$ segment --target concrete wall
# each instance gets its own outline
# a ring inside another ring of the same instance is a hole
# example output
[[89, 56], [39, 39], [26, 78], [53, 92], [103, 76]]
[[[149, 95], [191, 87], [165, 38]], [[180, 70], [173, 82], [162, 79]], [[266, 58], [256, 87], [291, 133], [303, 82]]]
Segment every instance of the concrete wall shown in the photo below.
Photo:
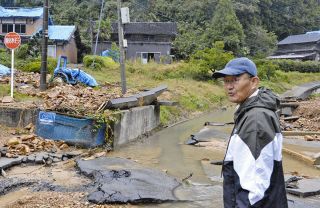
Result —
[[35, 124], [36, 122], [37, 117], [38, 113], [39, 110], [35, 108], [31, 109], [15, 108], [4, 107], [0, 107], [0, 124], [2, 124], [11, 127], [20, 127], [22, 128], [26, 126], [31, 123]]
[[[119, 120], [115, 124], [113, 128], [114, 134], [113, 143], [113, 147], [117, 148], [123, 145], [140, 137], [158, 127], [160, 123], [160, 106], [149, 105], [151, 106], [144, 106], [140, 107], [132, 108], [128, 110], [122, 110], [119, 115]], [[0, 124], [5, 125], [11, 127], [24, 127], [31, 123], [36, 124], [38, 116], [39, 110], [34, 108], [35, 109], [8, 108], [10, 107], [0, 107]]]
[[115, 124], [114, 129], [114, 149], [138, 138], [142, 135], [156, 128], [160, 123], [160, 107], [152, 105], [153, 106], [143, 106], [121, 111], [120, 120]]

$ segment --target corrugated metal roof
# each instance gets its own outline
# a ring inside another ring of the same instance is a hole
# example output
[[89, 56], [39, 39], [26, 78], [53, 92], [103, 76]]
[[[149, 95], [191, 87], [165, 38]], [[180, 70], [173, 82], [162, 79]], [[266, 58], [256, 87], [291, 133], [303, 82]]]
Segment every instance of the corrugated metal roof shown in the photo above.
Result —
[[306, 32], [306, 34], [318, 33], [319, 35], [320, 31], [309, 31], [311, 32]]
[[267, 58], [272, 59], [295, 59], [304, 58], [315, 55], [315, 53], [305, 53], [303, 54], [289, 54], [279, 55], [275, 55], [267, 57]]
[[[132, 23], [125, 24], [124, 27], [124, 33], [127, 34], [137, 34], [156, 35], [167, 35], [176, 36], [177, 34], [177, 24], [172, 22], [130, 22]], [[118, 24], [113, 22], [112, 27], [112, 32], [114, 33], [118, 33]]]
[[52, 40], [59, 40], [68, 41], [71, 37], [76, 29], [76, 27], [74, 26], [69, 26], [56, 25], [52, 26], [48, 26], [48, 31], [49, 39]]
[[43, 14], [43, 8], [23, 8], [11, 9], [7, 9], [3, 7], [0, 6], [0, 17], [7, 17], [5, 18], [12, 17], [41, 17]]
[[301, 43], [316, 42], [320, 40], [320, 33], [309, 33], [305, 34], [295, 35], [289, 36], [283, 40], [278, 43], [278, 45], [284, 45], [288, 44]]

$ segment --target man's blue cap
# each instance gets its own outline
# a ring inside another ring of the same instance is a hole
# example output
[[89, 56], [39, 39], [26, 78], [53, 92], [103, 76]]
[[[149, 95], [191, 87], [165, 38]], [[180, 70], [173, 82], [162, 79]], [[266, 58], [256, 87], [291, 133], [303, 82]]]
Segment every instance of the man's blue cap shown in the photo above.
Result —
[[226, 64], [225, 68], [219, 71], [215, 72], [212, 76], [214, 78], [218, 78], [223, 77], [228, 75], [233, 76], [239, 75], [245, 73], [247, 73], [253, 76], [257, 76], [257, 69], [255, 63], [249, 59], [245, 57], [240, 57], [242, 58], [236, 58], [230, 61]]

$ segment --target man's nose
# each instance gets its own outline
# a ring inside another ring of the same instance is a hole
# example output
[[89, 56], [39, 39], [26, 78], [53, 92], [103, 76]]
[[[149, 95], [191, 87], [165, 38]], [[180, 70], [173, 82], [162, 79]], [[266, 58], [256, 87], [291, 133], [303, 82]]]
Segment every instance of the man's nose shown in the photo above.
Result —
[[226, 89], [229, 89], [227, 90], [232, 89], [234, 88], [234, 84], [232, 82], [228, 82], [224, 84]]

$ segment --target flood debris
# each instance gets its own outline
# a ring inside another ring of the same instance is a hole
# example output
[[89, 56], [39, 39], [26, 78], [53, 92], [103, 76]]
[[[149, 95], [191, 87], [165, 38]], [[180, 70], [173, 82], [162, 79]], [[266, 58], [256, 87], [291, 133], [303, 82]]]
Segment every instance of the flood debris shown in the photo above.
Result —
[[[38, 108], [45, 110], [71, 114], [82, 116], [94, 114], [102, 104], [111, 99], [123, 97], [120, 84], [101, 83], [100, 86], [95, 89], [91, 87], [82, 85], [71, 85], [63, 82], [59, 83], [53, 83], [49, 85], [47, 90], [43, 92], [39, 90], [40, 84], [40, 74], [31, 72], [26, 72], [16, 71], [15, 76], [15, 83], [16, 87], [15, 91], [17, 92], [34, 98], [33, 104]], [[9, 76], [0, 77], [0, 83], [9, 84], [10, 80]], [[126, 97], [138, 92], [134, 89], [128, 89]], [[20, 103], [20, 107], [25, 107], [25, 102], [17, 102], [14, 104], [18, 108]], [[51, 75], [48, 75], [47, 80], [51, 79]], [[4, 98], [0, 97], [0, 101]]]
[[[67, 160], [82, 154], [82, 151], [78, 150], [70, 150], [69, 146], [63, 141], [56, 141], [44, 139], [39, 137], [32, 133], [18, 135], [16, 131], [12, 131], [12, 137], [6, 140], [2, 146], [0, 146], [0, 170], [3, 171], [14, 166], [19, 165], [22, 163], [40, 164], [49, 165], [53, 163]], [[26, 126], [25, 131], [33, 132], [34, 126], [30, 124]]]
[[88, 201], [98, 204], [121, 203], [131, 203], [135, 204], [140, 203], [156, 203], [172, 201], [177, 201], [177, 200], [172, 191], [181, 184], [175, 178], [171, 177], [160, 171], [145, 168], [130, 160], [121, 158], [113, 158], [101, 157], [91, 160], [77, 160], [77, 166], [81, 173], [93, 179], [96, 187], [88, 196]]
[[58, 150], [62, 150], [68, 148], [68, 145], [63, 141], [56, 141], [43, 139], [39, 137], [34, 134], [30, 134], [26, 135], [16, 136], [11, 138], [5, 143], [4, 148], [1, 149], [1, 153], [5, 151], [4, 157], [5, 156], [9, 158], [17, 157], [23, 155], [29, 155], [34, 152], [46, 151], [47, 152], [57, 152]]
[[10, 103], [14, 102], [14, 99], [10, 96], [4, 96], [1, 101], [3, 103]]
[[320, 141], [320, 137], [317, 135], [305, 135], [304, 138], [305, 141]]

